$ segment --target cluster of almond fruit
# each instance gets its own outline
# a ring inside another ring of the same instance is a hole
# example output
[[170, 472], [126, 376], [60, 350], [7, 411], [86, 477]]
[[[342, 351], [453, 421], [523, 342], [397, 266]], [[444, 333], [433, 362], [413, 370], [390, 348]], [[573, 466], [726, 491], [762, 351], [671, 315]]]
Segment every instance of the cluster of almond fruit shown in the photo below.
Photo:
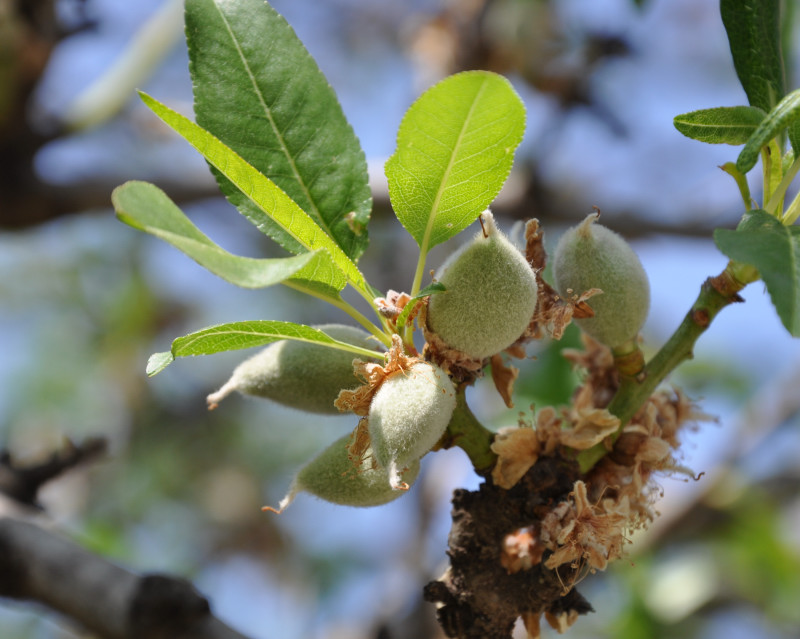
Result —
[[[227, 383], [207, 398], [212, 407], [233, 391], [266, 398], [303, 411], [333, 414], [350, 409], [363, 417], [353, 435], [342, 437], [299, 471], [286, 498], [279, 504], [282, 511], [301, 490], [336, 504], [365, 507], [387, 503], [399, 497], [416, 479], [422, 457], [436, 447], [446, 431], [456, 406], [456, 388], [465, 381], [454, 361], [472, 360], [480, 371], [489, 358], [522, 341], [537, 311], [541, 273], [537, 273], [523, 254], [497, 227], [490, 211], [481, 215], [481, 232], [447, 259], [434, 278], [444, 289], [424, 299], [424, 311], [416, 316], [427, 337], [441, 346], [431, 358], [431, 349], [424, 348], [421, 355], [402, 353], [402, 341], [395, 336], [395, 349], [375, 355], [391, 361], [385, 366], [354, 360], [352, 354], [297, 340], [275, 342], [238, 366]], [[589, 316], [575, 319], [580, 329], [614, 350], [636, 339], [646, 317], [649, 304], [649, 282], [639, 259], [622, 237], [596, 222], [596, 212], [562, 235], [554, 252], [553, 273], [557, 293], [568, 301], [594, 289]], [[366, 348], [375, 348], [375, 339], [361, 329], [336, 323], [317, 327], [335, 339]], [[457, 357], [441, 357], [442, 350]]]

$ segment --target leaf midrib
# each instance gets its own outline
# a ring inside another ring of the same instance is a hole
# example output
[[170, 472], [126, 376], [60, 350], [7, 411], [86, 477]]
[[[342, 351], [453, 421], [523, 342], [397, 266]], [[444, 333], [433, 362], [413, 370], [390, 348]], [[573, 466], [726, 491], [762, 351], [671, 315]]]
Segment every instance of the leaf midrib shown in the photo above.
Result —
[[271, 110], [267, 104], [241, 48], [240, 44], [231, 27], [226, 17], [216, 2], [213, 2], [215, 8], [218, 12], [233, 43], [237, 53], [250, 80], [255, 94], [275, 135], [296, 179], [312, 208], [315, 220], [329, 236], [334, 237], [332, 232], [326, 221], [322, 216], [311, 195], [310, 191], [306, 185], [288, 148], [283, 137], [280, 133], [272, 116]]
[[[488, 80], [484, 79], [476, 93], [460, 131], [441, 181], [441, 185], [446, 185], [455, 162], [456, 155], [456, 151], [459, 147], [471, 120], [474, 111], [481, 95], [484, 91]], [[423, 241], [420, 248], [423, 255], [427, 252], [430, 239], [435, 222], [438, 215], [438, 208], [446, 187], [442, 186], [438, 190], [431, 208], [431, 212], [428, 218], [423, 236]]]

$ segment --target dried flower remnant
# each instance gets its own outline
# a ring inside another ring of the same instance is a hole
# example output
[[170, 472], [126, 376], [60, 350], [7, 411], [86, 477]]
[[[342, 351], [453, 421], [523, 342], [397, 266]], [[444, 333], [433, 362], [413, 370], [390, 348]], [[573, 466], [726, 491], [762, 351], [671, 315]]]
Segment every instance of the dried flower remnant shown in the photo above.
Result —
[[554, 569], [566, 563], [575, 568], [580, 568], [584, 565], [590, 570], [604, 570], [610, 561], [620, 558], [628, 529], [630, 508], [626, 496], [617, 501], [609, 498], [600, 499], [597, 504], [592, 504], [588, 497], [588, 490], [585, 482], [581, 480], [575, 482], [572, 497], [572, 503], [563, 502], [542, 521], [542, 539], [553, 552], [544, 563], [547, 568]]
[[592, 408], [579, 408], [572, 411], [571, 427], [563, 431], [560, 436], [560, 442], [564, 445], [577, 450], [585, 450], [599, 443], [617, 431], [620, 425], [619, 419], [609, 413], [606, 409]]
[[386, 355], [384, 365], [372, 362], [366, 362], [357, 359], [353, 361], [353, 365], [355, 376], [365, 381], [357, 388], [342, 390], [333, 405], [341, 412], [352, 412], [360, 416], [367, 416], [373, 397], [387, 377], [396, 372], [410, 369], [414, 364], [423, 361], [416, 357], [410, 357], [405, 354], [401, 338], [397, 335], [392, 335], [392, 347]]
[[512, 398], [514, 384], [519, 375], [519, 369], [511, 365], [506, 364], [500, 354], [496, 354], [491, 357], [490, 361], [493, 381], [496, 389], [503, 399], [505, 404], [509, 408], [513, 408], [514, 404]]
[[[593, 296], [601, 293], [600, 289], [593, 288], [578, 295], [562, 296], [540, 276], [537, 280], [538, 288], [536, 310], [522, 340], [541, 339], [546, 336], [556, 340], [561, 339], [565, 330], [573, 319], [593, 317], [593, 312], [587, 301]], [[543, 234], [539, 228], [538, 219], [530, 219], [525, 226], [526, 249], [525, 254], [528, 262], [533, 270], [538, 273], [546, 267], [546, 253], [543, 243]]]
[[501, 563], [510, 575], [524, 570], [528, 570], [541, 562], [546, 548], [539, 538], [538, 527], [530, 526], [518, 530], [506, 536], [503, 541], [503, 547], [501, 557]]
[[380, 314], [393, 322], [397, 318], [411, 299], [409, 294], [395, 291], [390, 289], [387, 293], [385, 297], [379, 297], [373, 300]]
[[537, 461], [540, 449], [540, 444], [536, 431], [529, 427], [507, 427], [499, 430], [491, 446], [492, 451], [498, 455], [498, 460], [492, 471], [492, 479], [494, 484], [502, 488], [509, 489], [513, 487]]

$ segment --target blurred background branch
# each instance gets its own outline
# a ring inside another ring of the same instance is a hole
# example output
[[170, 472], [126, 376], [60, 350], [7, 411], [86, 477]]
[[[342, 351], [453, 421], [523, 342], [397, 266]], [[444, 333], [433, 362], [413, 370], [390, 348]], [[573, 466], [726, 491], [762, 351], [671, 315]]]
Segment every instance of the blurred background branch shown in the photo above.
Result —
[[[143, 373], [147, 356], [184, 332], [245, 317], [316, 323], [341, 320], [280, 287], [257, 293], [234, 290], [176, 252], [115, 222], [109, 206], [110, 189], [129, 178], [154, 180], [218, 243], [242, 255], [273, 256], [278, 252], [222, 201], [205, 164], [163, 130], [122, 84], [103, 97], [103, 80], [134, 61], [125, 80], [188, 114], [192, 98], [179, 26], [175, 27], [176, 2], [119, 3], [114, 0], [0, 0], [0, 251], [0, 449], [8, 450], [0, 475], [21, 502], [41, 504], [50, 523], [37, 529], [49, 537], [55, 527], [77, 542], [55, 541], [69, 553], [132, 567], [120, 580], [131, 587], [143, 575], [182, 575], [210, 598], [218, 618], [257, 639], [412, 639], [437, 636], [434, 610], [421, 599], [421, 585], [443, 574], [453, 488], [474, 489], [479, 481], [460, 450], [444, 451], [425, 457], [421, 479], [404, 499], [376, 510], [344, 509], [301, 498], [281, 517], [265, 517], [259, 506], [279, 501], [301, 463], [355, 426], [347, 417], [308, 420], [268, 404], [232, 398], [224, 411], [206, 412], [204, 396], [226, 378], [239, 359], [235, 354], [190, 361], [149, 381]], [[597, 205], [609, 227], [633, 239], [652, 282], [653, 305], [643, 348], [653, 350], [677, 326], [706, 274], [725, 267], [710, 239], [711, 228], [736, 225], [742, 205], [734, 182], [716, 167], [735, 157], [735, 148], [700, 145], [673, 131], [672, 116], [689, 110], [745, 102], [732, 68], [716, 0], [414, 0], [404, 3], [351, 0], [274, 0], [326, 72], [367, 152], [376, 194], [369, 249], [360, 264], [374, 285], [401, 290], [410, 282], [415, 248], [392, 215], [381, 171], [402, 113], [420, 91], [449, 72], [483, 67], [508, 74], [528, 106], [528, 132], [509, 183], [493, 209], [503, 225], [537, 216], [551, 241]], [[794, 639], [800, 622], [800, 502], [797, 497], [800, 420], [795, 409], [798, 345], [787, 338], [759, 287], [749, 287], [746, 302], [719, 319], [676, 378], [703, 411], [719, 416], [720, 426], [704, 425], [686, 446], [686, 465], [705, 476], [695, 483], [663, 478], [662, 521], [631, 547], [631, 558], [580, 584], [598, 612], [570, 630], [572, 637], [737, 639], [743, 637]], [[559, 351], [580, 345], [573, 330], [558, 344], [541, 343], [519, 365], [517, 409], [509, 411], [480, 383], [469, 391], [470, 407], [491, 427], [516, 424], [520, 410], [567, 403], [577, 380]], [[0, 635], [5, 639], [74, 639], [80, 635], [67, 620], [8, 598], [0, 608]], [[96, 463], [72, 466], [53, 452], [68, 438], [81, 450], [97, 435], [106, 440], [107, 454]], [[21, 481], [20, 470], [37, 468], [35, 481]], [[430, 268], [438, 266], [449, 246], [431, 255]], [[60, 465], [70, 470], [41, 485]], [[798, 29], [787, 10], [786, 32]]]

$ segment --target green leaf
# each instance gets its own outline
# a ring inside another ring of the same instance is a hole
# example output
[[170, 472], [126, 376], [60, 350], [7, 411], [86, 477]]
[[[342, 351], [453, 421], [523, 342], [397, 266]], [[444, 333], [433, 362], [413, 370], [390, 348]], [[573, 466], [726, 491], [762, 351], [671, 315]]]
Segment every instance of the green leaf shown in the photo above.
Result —
[[738, 106], [736, 107], [722, 107], [699, 110], [676, 116], [673, 121], [676, 129], [685, 136], [703, 142], [714, 144], [720, 144], [741, 145], [746, 143], [765, 116], [765, 112], [756, 107]]
[[468, 71], [447, 78], [425, 92], [408, 110], [401, 123], [397, 138], [397, 149], [385, 165], [391, 203], [400, 221], [420, 246], [422, 254], [466, 228], [485, 210], [498, 194], [510, 171], [514, 152], [524, 134], [525, 110], [522, 101], [505, 78], [490, 72]]
[[288, 339], [313, 343], [350, 352], [368, 358], [381, 357], [375, 351], [352, 345], [335, 339], [318, 329], [291, 322], [262, 320], [229, 323], [210, 327], [173, 340], [171, 351], [152, 354], [147, 365], [147, 375], [152, 376], [164, 370], [175, 358], [188, 356], [205, 355], [260, 346], [284, 339]]
[[[262, 0], [187, 0], [186, 5], [186, 31], [194, 93], [194, 107], [197, 123], [235, 151], [250, 164], [272, 180], [325, 230], [355, 262], [369, 244], [366, 229], [372, 205], [365, 155], [338, 102], [334, 91], [290, 26], [271, 6]], [[220, 187], [228, 198], [246, 217], [265, 230], [287, 249], [297, 252], [299, 247], [281, 228], [264, 222], [259, 209], [219, 172], [215, 171]]]
[[784, 74], [780, 38], [780, 0], [721, 0], [720, 5], [721, 17], [727, 33], [735, 69], [750, 104], [769, 113], [784, 95]]
[[[764, 118], [753, 133], [740, 153], [736, 163], [737, 169], [745, 174], [755, 166], [760, 150], [793, 123], [800, 119], [800, 88], [785, 96]], [[780, 157], [775, 159], [780, 162]]]
[[788, 136], [794, 157], [800, 157], [800, 120], [795, 120], [788, 128]]
[[176, 247], [208, 270], [231, 283], [246, 288], [262, 288], [281, 282], [295, 274], [316, 257], [317, 253], [308, 253], [283, 259], [258, 259], [236, 256], [219, 247], [197, 228], [164, 192], [154, 185], [144, 182], [130, 181], [115, 189], [111, 195], [118, 219], [131, 226], [160, 238]]
[[140, 92], [141, 98], [161, 119], [178, 133], [203, 155], [208, 162], [219, 170], [246, 195], [267, 215], [277, 223], [305, 248], [313, 251], [324, 249], [330, 254], [333, 263], [344, 275], [348, 282], [366, 298], [372, 300], [372, 291], [356, 266], [332, 238], [328, 235], [292, 200], [273, 182], [264, 176], [211, 134], [145, 93]]
[[747, 213], [736, 230], [717, 229], [714, 233], [714, 240], [720, 250], [727, 256], [736, 261], [751, 265], [758, 270], [765, 284], [782, 323], [793, 336], [800, 336], [800, 226], [786, 226], [763, 210], [756, 210]]

